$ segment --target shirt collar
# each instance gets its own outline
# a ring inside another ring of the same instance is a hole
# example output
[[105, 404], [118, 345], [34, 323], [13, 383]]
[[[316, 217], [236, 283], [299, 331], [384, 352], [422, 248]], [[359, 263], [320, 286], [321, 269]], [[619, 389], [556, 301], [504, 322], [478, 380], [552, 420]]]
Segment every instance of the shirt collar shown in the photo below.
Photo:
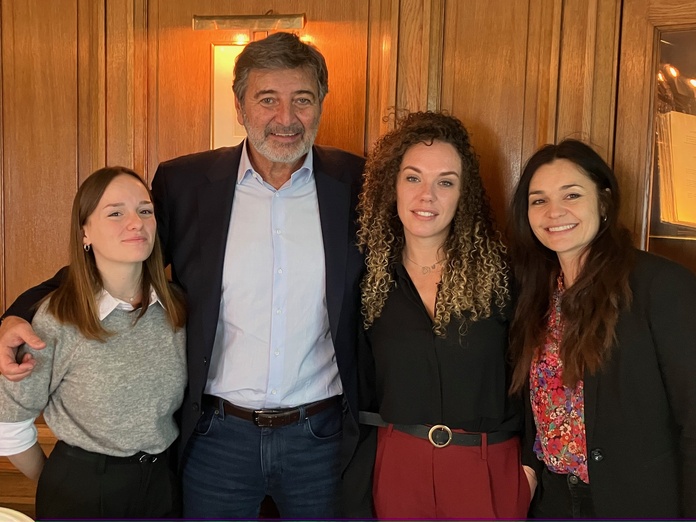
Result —
[[[114, 297], [103, 288], [97, 296], [97, 302], [99, 309], [99, 320], [102, 321], [116, 309], [128, 311], [134, 310], [134, 307], [129, 303]], [[149, 306], [157, 302], [162, 306], [163, 306], [159, 298], [154, 289], [151, 288]]]
[[[255, 171], [251, 163], [248, 151], [248, 139], [245, 139], [243, 147], [238, 171], [237, 184], [242, 184], [250, 179], [255, 179], [261, 183], [265, 183], [259, 173]], [[310, 147], [302, 165], [291, 175], [290, 184], [297, 183], [304, 183], [310, 180], [313, 175], [313, 147]]]

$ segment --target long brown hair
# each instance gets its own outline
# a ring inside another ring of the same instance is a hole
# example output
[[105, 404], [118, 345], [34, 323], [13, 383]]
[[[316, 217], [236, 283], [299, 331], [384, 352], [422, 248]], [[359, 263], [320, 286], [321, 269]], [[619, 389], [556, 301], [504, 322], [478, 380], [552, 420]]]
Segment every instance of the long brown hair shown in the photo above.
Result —
[[367, 160], [364, 186], [358, 204], [359, 219], [358, 244], [366, 253], [367, 272], [362, 284], [362, 308], [365, 326], [369, 327], [380, 314], [394, 282], [392, 275], [396, 264], [400, 263], [405, 240], [403, 226], [397, 214], [396, 199], [396, 181], [403, 157], [409, 148], [418, 143], [431, 144], [436, 141], [452, 144], [462, 161], [461, 190], [457, 208], [443, 249], [446, 256], [435, 309], [434, 332], [442, 336], [452, 317], [474, 321], [494, 314], [493, 304], [501, 311], [509, 301], [507, 252], [495, 227], [493, 214], [479, 174], [479, 162], [470, 142], [468, 132], [459, 120], [446, 114], [433, 112], [415, 112], [407, 115], [397, 122], [397, 128], [380, 138]]
[[620, 310], [630, 305], [632, 295], [629, 285], [629, 275], [634, 261], [634, 251], [630, 234], [618, 221], [620, 198], [618, 183], [611, 169], [596, 151], [582, 142], [569, 139], [555, 145], [546, 145], [536, 152], [527, 162], [514, 194], [508, 231], [513, 268], [518, 286], [517, 304], [510, 332], [510, 351], [514, 367], [510, 392], [519, 392], [525, 384], [533, 357], [544, 343], [547, 333], [548, 312], [557, 278], [561, 270], [557, 254], [543, 245], [532, 232], [528, 217], [529, 186], [532, 178], [539, 168], [558, 159], [565, 159], [576, 165], [593, 183], [597, 190], [602, 217], [598, 232], [589, 245], [580, 272], [571, 287], [564, 291], [561, 302], [564, 329], [560, 349], [560, 356], [563, 363], [563, 380], [565, 385], [573, 387], [586, 371], [595, 373], [609, 357], [615, 338], [615, 330]]
[[[149, 188], [137, 173], [125, 167], [116, 166], [99, 169], [89, 176], [80, 187], [73, 201], [71, 218], [69, 251], [70, 261], [66, 278], [51, 295], [47, 310], [62, 323], [71, 324], [78, 328], [82, 335], [90, 339], [105, 340], [109, 335], [100, 322], [96, 297], [104, 286], [92, 251], [86, 252], [83, 247], [83, 228], [89, 217], [95, 210], [106, 189], [115, 178], [122, 175], [130, 176], [141, 182], [152, 201]], [[144, 261], [141, 279], [141, 294], [143, 298], [137, 320], [145, 314], [149, 305], [149, 297], [151, 289], [155, 290], [165, 310], [166, 315], [173, 328], [181, 328], [185, 323], [185, 308], [183, 295], [174, 287], [169, 284], [165, 274], [159, 238], [155, 233], [153, 250], [149, 257]]]

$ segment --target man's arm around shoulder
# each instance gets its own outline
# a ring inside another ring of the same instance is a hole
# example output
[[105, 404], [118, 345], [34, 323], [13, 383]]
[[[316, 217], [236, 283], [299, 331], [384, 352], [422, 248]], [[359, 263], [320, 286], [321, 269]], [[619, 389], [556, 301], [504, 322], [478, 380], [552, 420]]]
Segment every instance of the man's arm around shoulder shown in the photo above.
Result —
[[17, 349], [25, 343], [35, 349], [41, 349], [45, 347], [45, 343], [36, 335], [30, 323], [36, 310], [36, 306], [44, 297], [57, 288], [66, 275], [67, 271], [64, 267], [52, 278], [25, 292], [17, 298], [4, 315], [0, 324], [0, 374], [11, 381], [19, 381], [30, 375], [33, 370], [35, 362], [30, 354], [25, 353], [18, 362], [17, 358]]

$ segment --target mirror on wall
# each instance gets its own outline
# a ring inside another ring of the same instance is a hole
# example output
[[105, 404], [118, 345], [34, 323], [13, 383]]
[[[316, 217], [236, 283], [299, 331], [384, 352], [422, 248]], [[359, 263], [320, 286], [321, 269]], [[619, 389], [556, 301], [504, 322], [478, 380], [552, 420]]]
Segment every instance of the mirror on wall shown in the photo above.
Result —
[[655, 133], [654, 164], [651, 182], [650, 210], [647, 249], [690, 265], [696, 265], [696, 30], [666, 31], [660, 34], [657, 66], [655, 96], [654, 125]]

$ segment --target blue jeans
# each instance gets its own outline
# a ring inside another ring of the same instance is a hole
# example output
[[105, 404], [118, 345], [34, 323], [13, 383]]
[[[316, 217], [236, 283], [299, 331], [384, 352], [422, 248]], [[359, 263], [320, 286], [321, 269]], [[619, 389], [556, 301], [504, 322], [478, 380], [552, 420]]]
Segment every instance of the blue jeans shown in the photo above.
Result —
[[221, 409], [205, 411], [187, 447], [183, 470], [183, 518], [237, 518], [258, 519], [260, 503], [267, 494], [272, 497], [282, 518], [337, 518], [340, 474], [340, 448], [342, 436], [342, 413], [340, 403], [295, 424], [276, 428], [261, 428], [249, 421], [225, 414]]

